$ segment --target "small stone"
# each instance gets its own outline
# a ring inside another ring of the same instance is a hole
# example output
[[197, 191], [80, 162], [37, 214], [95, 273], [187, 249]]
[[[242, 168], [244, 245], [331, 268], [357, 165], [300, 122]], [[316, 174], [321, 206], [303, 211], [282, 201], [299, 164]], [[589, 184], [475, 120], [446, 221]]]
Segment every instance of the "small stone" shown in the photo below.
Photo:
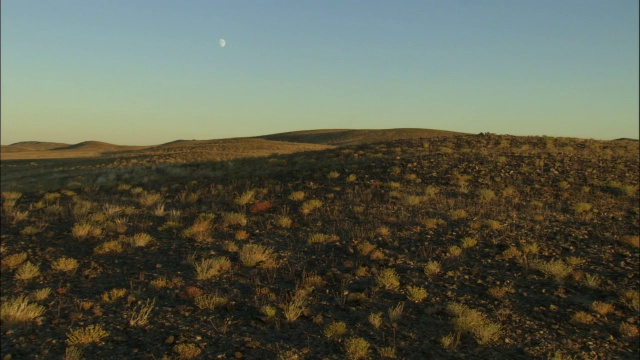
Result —
[[239, 352], [235, 352], [234, 355], [234, 357], [237, 359], [241, 359], [243, 358], [243, 354], [242, 353], [238, 351]]
[[175, 341], [175, 336], [172, 335], [168, 337], [164, 342], [164, 343], [169, 345], [174, 343]]

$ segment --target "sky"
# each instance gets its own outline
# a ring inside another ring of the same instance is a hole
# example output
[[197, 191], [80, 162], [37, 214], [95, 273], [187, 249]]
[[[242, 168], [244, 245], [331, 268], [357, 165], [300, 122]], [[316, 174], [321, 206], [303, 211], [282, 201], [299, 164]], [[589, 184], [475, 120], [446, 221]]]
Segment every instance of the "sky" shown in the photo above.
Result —
[[3, 145], [24, 141], [47, 141], [73, 144], [91, 140], [123, 145], [153, 145], [181, 139], [212, 139], [263, 135], [298, 130], [329, 129], [427, 128], [471, 133], [486, 132], [517, 135], [537, 135], [607, 139], [639, 136], [639, 2], [635, 0], [335, 0], [239, 1], [184, 0], [2, 0], [1, 5], [1, 141]]

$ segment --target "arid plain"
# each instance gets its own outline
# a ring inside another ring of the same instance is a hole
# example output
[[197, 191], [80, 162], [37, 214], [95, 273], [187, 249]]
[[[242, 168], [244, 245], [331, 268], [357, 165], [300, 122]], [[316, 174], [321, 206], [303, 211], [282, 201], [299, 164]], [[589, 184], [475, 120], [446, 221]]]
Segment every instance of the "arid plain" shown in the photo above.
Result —
[[181, 140], [155, 146], [131, 147], [90, 141], [78, 144], [27, 142], [2, 147], [1, 314], [1, 358], [126, 359], [457, 359], [638, 359], [639, 337], [639, 142], [631, 139], [607, 140], [457, 133], [422, 129], [384, 130], [316, 130], [244, 138], [213, 140]]

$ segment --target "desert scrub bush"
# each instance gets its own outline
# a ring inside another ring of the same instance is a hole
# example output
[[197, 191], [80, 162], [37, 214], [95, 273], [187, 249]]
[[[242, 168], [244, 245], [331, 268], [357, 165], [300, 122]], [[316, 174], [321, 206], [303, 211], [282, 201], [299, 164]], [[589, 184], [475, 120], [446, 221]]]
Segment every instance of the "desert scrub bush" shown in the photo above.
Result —
[[261, 314], [262, 314], [268, 319], [272, 319], [276, 317], [277, 311], [276, 307], [275, 307], [271, 305], [263, 305], [260, 309]]
[[94, 253], [96, 254], [119, 253], [123, 251], [123, 247], [121, 242], [117, 240], [112, 240], [110, 241], [106, 241], [94, 248]]
[[556, 281], [561, 282], [573, 272], [573, 267], [558, 259], [558, 260], [545, 261], [541, 261], [534, 264], [534, 268], [535, 268], [550, 277], [553, 277]]
[[441, 272], [441, 266], [440, 262], [436, 261], [430, 261], [424, 266], [423, 270], [426, 275], [435, 275]]
[[126, 239], [128, 240], [126, 241], [133, 247], [144, 247], [149, 243], [154, 240], [153, 239], [149, 234], [143, 233], [137, 233]]
[[368, 322], [376, 329], [378, 329], [382, 324], [382, 313], [380, 312], [376, 312], [378, 313], [370, 313], [368, 317]]
[[496, 286], [489, 288], [487, 291], [490, 296], [496, 299], [501, 299], [508, 293], [512, 292], [512, 288], [507, 286]]
[[45, 226], [38, 225], [40, 226], [33, 226], [29, 225], [31, 226], [27, 226], [20, 231], [20, 234], [24, 236], [32, 236], [37, 234], [43, 231], [44, 227]]
[[464, 237], [461, 242], [461, 246], [463, 249], [467, 249], [472, 248], [476, 246], [478, 242], [477, 239], [469, 237]]
[[385, 238], [391, 235], [391, 233], [390, 229], [386, 226], [380, 226], [375, 229], [375, 234], [381, 237]]
[[230, 212], [223, 214], [223, 225], [226, 226], [245, 226], [247, 223], [247, 219], [245, 215], [240, 213]]
[[231, 267], [231, 262], [229, 258], [225, 257], [215, 257], [213, 258], [207, 258], [203, 259], [198, 262], [194, 263], [194, 266], [197, 280], [207, 280], [229, 270]]
[[628, 245], [635, 248], [639, 248], [640, 246], [640, 236], [636, 235], [627, 235], [620, 238], [619, 241], [624, 244]]
[[450, 258], [454, 258], [459, 257], [462, 253], [462, 248], [458, 247], [460, 246], [453, 245], [449, 247], [446, 256]]
[[377, 348], [378, 355], [382, 358], [388, 358], [395, 359], [396, 357], [396, 351], [394, 347], [388, 346], [387, 347], [383, 347]]
[[378, 286], [387, 290], [393, 290], [397, 289], [400, 285], [399, 277], [395, 269], [389, 268], [385, 268], [379, 272], [375, 279]]
[[368, 357], [370, 345], [366, 340], [360, 337], [352, 337], [345, 340], [345, 352], [347, 359], [354, 360], [364, 359]]
[[227, 305], [228, 301], [227, 297], [222, 297], [214, 295], [210, 295], [204, 294], [206, 295], [199, 296], [195, 298], [195, 302], [196, 306], [202, 310], [208, 310], [213, 311], [217, 308]]
[[252, 201], [253, 201], [256, 191], [254, 190], [248, 190], [235, 197], [233, 201], [234, 204], [240, 206], [244, 206], [248, 204]]
[[182, 234], [183, 237], [193, 239], [199, 241], [206, 242], [210, 240], [210, 235], [212, 228], [212, 216], [202, 216], [202, 213], [201, 216], [198, 216], [192, 225], [183, 231]]
[[98, 226], [91, 223], [85, 222], [80, 223], [76, 223], [73, 227], [71, 231], [73, 237], [79, 240], [81, 240], [91, 236], [97, 237], [102, 233], [102, 229]]
[[111, 290], [103, 293], [101, 297], [102, 300], [107, 303], [115, 302], [117, 300], [123, 298], [126, 293], [126, 289], [122, 288], [115, 288]]
[[51, 292], [51, 288], [48, 287], [36, 290], [31, 293], [30, 298], [37, 302], [41, 302], [47, 299], [49, 296]]
[[457, 336], [452, 333], [449, 334], [440, 338], [439, 341], [442, 347], [446, 350], [450, 351], [454, 350], [457, 345], [458, 336]]
[[468, 217], [468, 213], [463, 209], [455, 209], [457, 210], [452, 210], [449, 215], [449, 218], [452, 220], [459, 220], [464, 219]]
[[330, 339], [334, 339], [339, 338], [345, 335], [347, 331], [347, 327], [345, 322], [339, 321], [334, 321], [325, 328], [324, 333], [325, 336]]
[[636, 290], [626, 290], [621, 293], [620, 300], [622, 303], [630, 309], [637, 312], [640, 311], [640, 293]]
[[27, 281], [32, 279], [40, 275], [39, 266], [35, 265], [28, 261], [18, 267], [14, 275], [14, 279], [18, 280]]
[[358, 177], [354, 174], [350, 174], [346, 179], [347, 182], [354, 182], [357, 178]]
[[447, 311], [454, 316], [453, 323], [454, 328], [461, 333], [470, 333], [479, 345], [486, 344], [497, 340], [501, 332], [501, 325], [495, 322], [489, 321], [485, 315], [479, 311], [458, 303], [452, 303], [447, 305]]
[[163, 199], [162, 195], [157, 193], [143, 191], [139, 196], [138, 201], [139, 204], [143, 207], [148, 209], [151, 208], [161, 202]]
[[255, 267], [258, 263], [267, 261], [272, 259], [273, 254], [273, 250], [272, 248], [257, 244], [245, 244], [242, 248], [239, 254], [240, 262], [246, 267]]
[[340, 173], [336, 171], [332, 171], [328, 173], [327, 178], [330, 179], [337, 179], [340, 175]]
[[156, 205], [152, 212], [154, 216], [160, 217], [164, 217], [166, 215], [165, 206], [163, 203], [159, 203], [161, 204]]
[[613, 305], [609, 303], [599, 301], [595, 301], [591, 304], [590, 309], [593, 311], [602, 316], [606, 316], [614, 311], [614, 305]]
[[45, 307], [34, 303], [30, 303], [27, 297], [23, 295], [13, 298], [3, 299], [3, 300], [0, 306], [0, 319], [4, 328], [4, 326], [18, 325], [30, 322], [42, 315], [45, 311]]
[[574, 210], [575, 214], [579, 214], [583, 213], [588, 212], [593, 208], [592, 204], [583, 202], [581, 202], [574, 205], [573, 205], [572, 209]]
[[497, 197], [496, 196], [493, 190], [487, 189], [480, 189], [477, 194], [478, 198], [479, 201], [485, 203], [489, 202], [495, 199]]
[[306, 201], [301, 204], [300, 210], [301, 214], [306, 215], [310, 214], [313, 211], [321, 207], [322, 207], [323, 203], [322, 201], [316, 199], [312, 199]]
[[356, 247], [359, 253], [366, 256], [367, 255], [376, 248], [376, 245], [370, 243], [366, 241], [365, 242], [359, 243]]
[[419, 205], [422, 201], [422, 197], [421, 196], [413, 195], [403, 195], [401, 198], [401, 203], [406, 206], [415, 206]]
[[69, 346], [80, 345], [87, 345], [93, 343], [97, 343], [110, 334], [103, 329], [101, 325], [89, 325], [89, 326], [73, 330], [67, 334], [67, 343]]
[[121, 212], [122, 212], [122, 207], [118, 205], [114, 204], [103, 204], [102, 209], [103, 212], [106, 217], [109, 218], [115, 217], [117, 215]]
[[312, 233], [308, 238], [307, 243], [310, 244], [319, 244], [336, 241], [339, 239], [336, 236], [319, 233]]
[[435, 229], [442, 226], [446, 226], [446, 222], [442, 219], [436, 218], [425, 218], [427, 219], [422, 219], [421, 222], [427, 229]]
[[388, 310], [388, 316], [391, 323], [393, 327], [397, 327], [397, 323], [400, 319], [402, 315], [404, 308], [404, 303], [399, 303], [394, 307], [390, 307]]
[[191, 343], [181, 343], [174, 346], [173, 350], [177, 355], [179, 359], [184, 360], [193, 359], [199, 356], [202, 350], [196, 345]]
[[422, 287], [412, 286], [410, 285], [406, 287], [406, 295], [409, 300], [415, 303], [418, 303], [424, 300], [428, 295], [427, 291], [423, 288]]
[[84, 354], [82, 350], [78, 347], [74, 346], [70, 346], [65, 349], [64, 357], [63, 355], [63, 360], [81, 360]]
[[292, 224], [292, 220], [287, 216], [283, 215], [277, 217], [275, 222], [276, 222], [277, 225], [283, 228], [290, 228]]
[[637, 338], [639, 335], [639, 331], [638, 326], [627, 322], [622, 322], [619, 327], [619, 331], [622, 336], [628, 338]]
[[129, 318], [129, 326], [140, 326], [144, 325], [148, 323], [149, 317], [155, 305], [155, 299], [153, 300], [147, 299], [147, 301], [136, 306], [132, 312]]
[[52, 263], [51, 268], [56, 271], [65, 272], [69, 273], [74, 271], [78, 268], [79, 264], [78, 261], [72, 258], [66, 257], [65, 258], [64, 256], [59, 258]]
[[572, 322], [583, 324], [590, 324], [594, 322], [594, 317], [590, 314], [586, 312], [582, 311], [577, 311], [572, 317]]
[[308, 300], [305, 292], [301, 291], [296, 293], [291, 299], [291, 300], [284, 304], [283, 311], [284, 316], [287, 322], [294, 322], [303, 314], [307, 307]]
[[303, 201], [306, 195], [304, 191], [293, 191], [287, 198], [293, 201]]
[[10, 269], [13, 269], [17, 267], [23, 263], [27, 258], [27, 253], [25, 252], [20, 252], [22, 253], [18, 253], [7, 256], [2, 258], [1, 263], [2, 267], [6, 267]]
[[584, 275], [584, 279], [583, 281], [585, 286], [591, 289], [597, 289], [599, 288], [601, 283], [601, 279], [599, 275], [595, 274], [588, 274], [588, 273]]

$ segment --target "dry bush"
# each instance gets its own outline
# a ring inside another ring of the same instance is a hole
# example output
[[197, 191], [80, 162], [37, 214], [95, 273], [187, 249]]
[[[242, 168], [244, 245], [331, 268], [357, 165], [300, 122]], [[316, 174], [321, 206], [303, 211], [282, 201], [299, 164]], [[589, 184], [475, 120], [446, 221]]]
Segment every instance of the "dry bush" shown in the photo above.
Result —
[[146, 302], [141, 304], [133, 310], [129, 319], [129, 325], [134, 326], [141, 326], [147, 324], [149, 319], [150, 314], [154, 307], [155, 303], [155, 299], [153, 300], [148, 299]]
[[233, 203], [239, 206], [244, 206], [251, 202], [253, 199], [255, 194], [255, 190], [248, 190], [243, 193], [235, 198]]
[[101, 325], [89, 325], [88, 327], [81, 328], [74, 330], [67, 334], [67, 343], [69, 346], [80, 345], [87, 345], [93, 343], [97, 343], [109, 335], [109, 332], [103, 330]]
[[247, 219], [245, 215], [240, 213], [230, 212], [223, 214], [223, 225], [226, 226], [245, 226], [247, 223]]
[[202, 350], [196, 345], [191, 343], [181, 343], [174, 346], [173, 350], [177, 355], [179, 359], [184, 360], [193, 359], [199, 356]]
[[418, 303], [424, 300], [428, 295], [427, 291], [424, 288], [415, 286], [407, 286], [406, 289], [406, 294], [408, 299], [413, 302]]
[[78, 261], [72, 258], [65, 257], [61, 257], [54, 261], [51, 266], [53, 270], [57, 271], [66, 272], [71, 272], [75, 271], [78, 267], [79, 265]]
[[375, 279], [378, 286], [387, 290], [393, 290], [397, 289], [400, 285], [399, 277], [395, 269], [388, 268], [381, 270], [378, 274]]
[[153, 239], [149, 234], [143, 233], [137, 233], [127, 239], [127, 242], [133, 247], [143, 247], [150, 243]]
[[424, 266], [423, 270], [426, 275], [435, 275], [441, 272], [441, 266], [440, 262], [436, 261], [430, 261]]
[[619, 241], [624, 244], [628, 245], [635, 248], [639, 248], [640, 246], [640, 236], [636, 235], [627, 235], [620, 238]]
[[45, 311], [45, 307], [37, 304], [29, 303], [27, 296], [22, 295], [14, 298], [3, 299], [2, 303], [0, 306], [0, 318], [2, 321], [3, 326], [9, 325], [16, 325], [30, 322], [42, 315]]
[[122, 288], [115, 288], [111, 290], [103, 293], [101, 297], [103, 301], [108, 303], [113, 302], [114, 302], [119, 299], [123, 298], [126, 293], [126, 289]]
[[639, 334], [638, 326], [630, 323], [624, 322], [619, 326], [619, 331], [622, 336], [628, 338], [636, 338], [640, 335]]
[[382, 313], [380, 312], [376, 313], [372, 313], [368, 316], [368, 320], [371, 325], [376, 329], [378, 329], [382, 324]]
[[203, 295], [195, 298], [195, 303], [197, 307], [203, 310], [209, 310], [213, 311], [217, 308], [227, 305], [228, 301], [227, 297], [223, 297], [212, 295]]
[[347, 359], [351, 360], [355, 360], [364, 359], [368, 357], [369, 353], [370, 344], [364, 339], [360, 337], [350, 337], [345, 342], [345, 351]]
[[35, 301], [37, 302], [41, 302], [47, 299], [49, 296], [51, 292], [51, 288], [47, 287], [45, 288], [44, 288], [33, 291], [30, 297]]
[[594, 317], [590, 314], [586, 312], [582, 311], [578, 311], [573, 315], [572, 320], [573, 322], [583, 324], [590, 324], [594, 322]]
[[296, 192], [292, 192], [288, 197], [290, 200], [295, 201], [303, 201], [305, 197], [305, 192], [303, 191], [294, 191]]
[[300, 212], [304, 215], [308, 215], [309, 214], [313, 211], [319, 208], [323, 205], [322, 201], [315, 199], [314, 199], [303, 202], [300, 208]]
[[231, 267], [231, 262], [229, 258], [225, 257], [215, 257], [213, 258], [205, 258], [194, 264], [196, 275], [196, 280], [207, 280], [229, 270]]
[[123, 251], [123, 247], [121, 242], [117, 240], [113, 240], [111, 241], [106, 241], [94, 248], [94, 253], [97, 254], [118, 253], [119, 253]]
[[304, 312], [306, 310], [308, 301], [304, 292], [297, 292], [290, 301], [285, 304], [283, 309], [283, 313], [287, 322], [293, 322], [299, 318]]
[[18, 267], [13, 277], [17, 280], [27, 281], [32, 279], [40, 275], [39, 266], [35, 265], [28, 261]]
[[365, 241], [357, 245], [358, 252], [361, 254], [366, 256], [367, 255], [376, 248], [376, 245], [370, 243]]
[[592, 310], [600, 315], [605, 316], [613, 312], [615, 307], [611, 304], [599, 301], [595, 301], [590, 305]]
[[335, 338], [339, 338], [345, 335], [347, 331], [346, 323], [345, 323], [341, 321], [334, 321], [325, 328], [324, 333], [325, 336], [330, 339]]
[[573, 267], [567, 264], [561, 260], [552, 260], [550, 261], [542, 261], [535, 264], [534, 263], [534, 267], [548, 276], [553, 277], [556, 281], [561, 282], [573, 272]]
[[258, 263], [267, 261], [271, 259], [273, 255], [273, 251], [272, 248], [257, 244], [245, 244], [242, 248], [239, 254], [240, 260], [243, 265], [247, 267], [255, 267]]
[[287, 216], [283, 215], [276, 217], [276, 224], [281, 227], [284, 228], [290, 228], [292, 224], [292, 220]]
[[6, 257], [3, 257], [1, 262], [2, 266], [2, 267], [6, 267], [10, 269], [13, 269], [17, 267], [23, 263], [27, 258], [27, 253], [25, 252], [20, 252], [22, 253], [18, 253], [10, 255]]

